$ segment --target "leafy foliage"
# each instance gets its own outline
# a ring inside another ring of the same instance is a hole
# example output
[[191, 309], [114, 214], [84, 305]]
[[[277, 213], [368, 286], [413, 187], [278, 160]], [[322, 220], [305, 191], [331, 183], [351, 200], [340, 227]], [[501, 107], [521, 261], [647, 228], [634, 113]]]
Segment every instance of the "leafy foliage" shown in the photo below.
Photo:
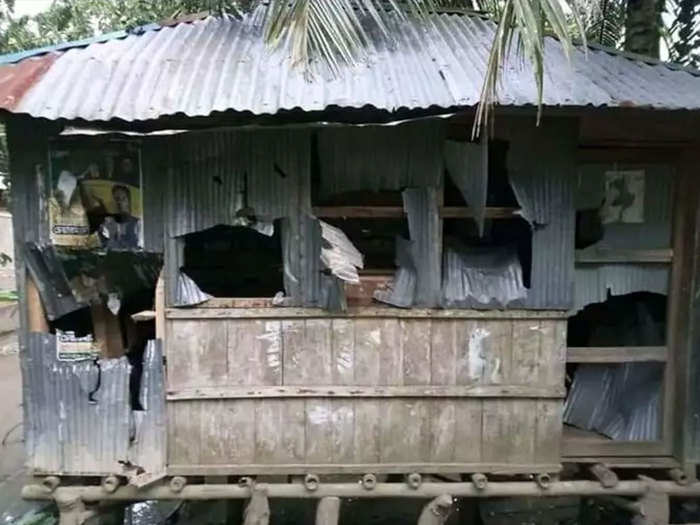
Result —
[[666, 7], [671, 23], [666, 26], [664, 36], [668, 47], [671, 60], [682, 64], [700, 68], [700, 3], [696, 0], [667, 0]]

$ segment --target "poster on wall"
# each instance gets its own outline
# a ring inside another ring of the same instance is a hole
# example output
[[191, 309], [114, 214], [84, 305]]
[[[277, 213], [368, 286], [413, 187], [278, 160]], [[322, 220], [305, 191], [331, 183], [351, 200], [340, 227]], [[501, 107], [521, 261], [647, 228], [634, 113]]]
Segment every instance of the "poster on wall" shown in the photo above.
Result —
[[135, 250], [141, 247], [142, 211], [140, 156], [137, 144], [125, 142], [110, 142], [91, 145], [67, 143], [54, 145], [51, 151], [51, 192], [49, 204], [51, 240], [56, 245], [80, 248], [102, 248], [108, 250]]
[[640, 223], [644, 222], [645, 174], [644, 170], [629, 170], [627, 171], [609, 171], [605, 173], [605, 198], [602, 209], [602, 217], [603, 223]]
[[78, 336], [72, 331], [63, 331], [56, 329], [57, 353], [57, 359], [60, 361], [78, 361], [98, 358], [100, 354], [100, 348], [95, 344], [92, 333], [84, 336]]

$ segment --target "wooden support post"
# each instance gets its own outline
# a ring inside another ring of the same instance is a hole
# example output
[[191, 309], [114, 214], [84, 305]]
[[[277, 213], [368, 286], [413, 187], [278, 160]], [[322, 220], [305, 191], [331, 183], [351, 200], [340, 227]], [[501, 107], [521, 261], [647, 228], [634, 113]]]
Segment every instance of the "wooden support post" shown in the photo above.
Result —
[[257, 488], [253, 488], [251, 498], [244, 512], [244, 520], [243, 525], [269, 525], [270, 511], [268, 499], [266, 490], [262, 490]]
[[55, 501], [59, 511], [59, 525], [82, 525], [90, 518], [94, 516], [94, 512], [87, 510], [84, 502], [81, 497], [72, 492], [68, 491], [63, 492], [59, 487], [56, 492]]
[[442, 495], [430, 501], [423, 509], [418, 521], [417, 525], [444, 525], [449, 517], [453, 506], [453, 498], [449, 495]]
[[647, 483], [648, 491], [638, 500], [640, 514], [632, 520], [632, 525], [668, 525], [670, 518], [670, 501], [669, 494], [661, 491], [661, 484], [654, 479], [644, 476], [640, 476], [640, 480]]
[[27, 304], [28, 326], [29, 332], [49, 332], [49, 327], [45, 311], [39, 293], [38, 289], [33, 279], [30, 275], [27, 275], [26, 282], [26, 298]]
[[155, 297], [154, 306], [156, 314], [155, 321], [156, 338], [160, 339], [164, 342], [165, 332], [165, 286], [163, 276], [162, 270], [157, 282], [155, 292]]
[[106, 358], [118, 358], [125, 354], [125, 352], [120, 325], [118, 317], [111, 313], [104, 304], [101, 303], [90, 306], [93, 325], [93, 332], [95, 343], [101, 350], [101, 357]]
[[594, 477], [599, 481], [603, 487], [608, 488], [613, 488], [619, 483], [619, 479], [617, 475], [609, 468], [601, 463], [598, 463], [591, 466], [589, 470]]
[[339, 521], [341, 499], [337, 497], [324, 497], [319, 502], [317, 508], [315, 525], [338, 525]]

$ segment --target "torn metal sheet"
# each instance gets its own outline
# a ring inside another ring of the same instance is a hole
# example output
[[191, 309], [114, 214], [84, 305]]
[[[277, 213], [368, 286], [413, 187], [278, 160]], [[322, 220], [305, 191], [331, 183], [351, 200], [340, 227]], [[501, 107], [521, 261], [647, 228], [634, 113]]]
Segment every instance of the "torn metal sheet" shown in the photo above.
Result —
[[291, 217], [310, 211], [306, 197], [301, 194], [302, 188], [308, 188], [310, 133], [304, 130], [273, 130], [259, 129], [254, 131], [232, 131], [204, 133], [174, 137], [174, 168], [170, 170], [167, 192], [167, 226], [169, 236], [179, 236], [207, 229], [217, 225], [267, 226], [262, 231], [270, 232], [270, 223], [276, 218]]
[[417, 275], [415, 304], [419, 306], [434, 307], [438, 305], [441, 291], [441, 274], [440, 253], [434, 244], [440, 240], [441, 222], [439, 215], [437, 195], [437, 189], [432, 188], [409, 188], [403, 191], [403, 197], [404, 209], [407, 215], [410, 236], [413, 248], [412, 253]]
[[396, 264], [398, 268], [393, 278], [388, 284], [386, 289], [379, 289], [374, 291], [374, 299], [378, 301], [400, 307], [408, 308], [414, 304], [416, 291], [417, 275], [413, 258], [413, 243], [401, 237], [396, 237]]
[[589, 304], [600, 303], [607, 300], [609, 294], [614, 296], [640, 292], [649, 292], [667, 295], [669, 283], [669, 269], [667, 265], [654, 264], [586, 264], [577, 266], [575, 270], [575, 310], [579, 311]]
[[323, 221], [319, 221], [321, 229], [321, 235], [323, 242], [321, 249], [321, 261], [326, 268], [335, 276], [344, 281], [352, 283], [359, 283], [359, 278], [358, 269], [362, 269], [364, 266], [363, 256], [352, 243], [342, 230], [330, 225]]
[[182, 271], [179, 271], [177, 279], [176, 294], [173, 302], [173, 306], [180, 307], [194, 306], [202, 303], [212, 298], [212, 296], [203, 292], [193, 280]]
[[117, 308], [116, 298], [120, 304], [129, 296], [154, 289], [163, 264], [163, 254], [138, 251], [121, 251], [93, 252], [64, 249], [58, 249], [56, 252], [69, 283], [73, 294], [77, 299], [84, 303], [108, 302], [111, 293], [113, 294], [112, 307]]
[[445, 307], [492, 307], [503, 308], [516, 301], [523, 301], [527, 296], [527, 290], [523, 283], [522, 269], [516, 251], [510, 248], [476, 248], [457, 250], [451, 247], [445, 247], [443, 294]]
[[663, 369], [659, 363], [626, 363], [618, 365], [583, 364], [578, 367], [564, 407], [564, 422], [588, 430], [597, 431], [615, 440], [650, 441], [660, 439], [660, 399]]
[[347, 310], [347, 302], [342, 280], [335, 276], [321, 275], [321, 285], [319, 302], [318, 306], [319, 306], [329, 311], [340, 312]]
[[48, 320], [55, 320], [67, 314], [85, 307], [87, 303], [77, 300], [72, 291], [63, 266], [58, 256], [55, 248], [51, 245], [40, 245], [29, 241], [25, 246], [25, 255], [28, 268], [39, 292]]
[[138, 476], [148, 475], [149, 479], [165, 473], [166, 453], [166, 410], [164, 370], [162, 344], [162, 340], [149, 340], [143, 355], [143, 365], [139, 398], [142, 410], [133, 411], [134, 423], [134, 434], [129, 447], [129, 462], [140, 470]]
[[449, 140], [444, 142], [443, 153], [447, 172], [454, 183], [460, 191], [465, 201], [472, 212], [477, 225], [479, 235], [483, 237], [488, 185], [488, 139], [484, 136], [479, 144]]
[[29, 417], [26, 421], [28, 465], [34, 472], [79, 475], [100, 475], [122, 472], [119, 462], [127, 459], [131, 411], [129, 403], [129, 377], [131, 368], [126, 357], [73, 363], [59, 362], [56, 358], [56, 337], [50, 334], [30, 333], [27, 340], [27, 375], [24, 379], [27, 389], [26, 401]]
[[[287, 288], [287, 276], [285, 275], [285, 288], [290, 295], [290, 290], [297, 289], [303, 306], [318, 306], [322, 303], [321, 299], [322, 287], [322, 275], [321, 250], [322, 242], [320, 221], [314, 217], [304, 215], [300, 220], [300, 241], [293, 239], [291, 234], [289, 240], [291, 254], [287, 256], [287, 241], [285, 241], [285, 274], [287, 266], [287, 260], [295, 260], [297, 265], [294, 275], [289, 277], [290, 281], [294, 276], [299, 276], [301, 280], [293, 283], [296, 288]], [[296, 255], [296, 259], [291, 258]]]
[[441, 147], [445, 136], [446, 124], [438, 120], [430, 120], [405, 124], [389, 128], [380, 126], [354, 126], [323, 128], [317, 132], [321, 178], [319, 191], [321, 200], [346, 193], [359, 192], [365, 195], [369, 192], [391, 191], [398, 192], [407, 187], [440, 187], [443, 174], [443, 161]]

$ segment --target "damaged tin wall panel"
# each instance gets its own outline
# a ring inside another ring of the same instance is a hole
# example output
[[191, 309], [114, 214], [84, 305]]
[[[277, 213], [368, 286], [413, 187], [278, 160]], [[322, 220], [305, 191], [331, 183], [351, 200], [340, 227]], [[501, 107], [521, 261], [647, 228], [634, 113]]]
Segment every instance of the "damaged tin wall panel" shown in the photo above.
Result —
[[395, 264], [398, 267], [392, 279], [387, 285], [386, 289], [377, 289], [374, 293], [374, 299], [381, 302], [395, 306], [406, 308], [410, 307], [414, 304], [415, 300], [417, 280], [417, 273], [413, 257], [413, 243], [401, 237], [396, 237], [396, 259]]
[[562, 206], [560, 215], [553, 218], [546, 226], [534, 229], [532, 233], [532, 249], [530, 287], [528, 291], [528, 296], [525, 303], [527, 307], [538, 309], [552, 308], [557, 309], [570, 309], [574, 300], [575, 235], [575, 217], [572, 207]]
[[654, 264], [587, 264], [585, 265], [577, 265], [575, 272], [575, 310], [578, 311], [590, 304], [606, 302], [608, 295], [623, 295], [638, 292], [648, 292], [662, 294], [668, 294], [669, 278], [669, 269], [666, 265]]
[[410, 188], [403, 191], [404, 210], [406, 211], [412, 245], [413, 258], [417, 273], [416, 295], [415, 302], [416, 306], [435, 307], [440, 303], [441, 281], [441, 248], [440, 244], [441, 222], [438, 205], [437, 192], [436, 188]]
[[213, 297], [202, 291], [194, 281], [181, 270], [177, 273], [177, 283], [173, 300], [172, 305], [178, 307], [182, 307], [195, 306], [204, 302], [205, 302]]
[[139, 397], [142, 410], [136, 410], [132, 412], [134, 420], [134, 435], [130, 443], [129, 454], [129, 459], [132, 464], [144, 470], [146, 474], [155, 475], [165, 472], [166, 460], [166, 439], [167, 431], [164, 371], [162, 344], [162, 340], [149, 340], [143, 355], [143, 367]]
[[289, 217], [308, 210], [308, 203], [300, 192], [309, 173], [310, 134], [304, 130], [253, 130], [194, 134], [172, 137], [176, 150], [170, 172], [168, 217], [169, 235], [178, 236], [210, 228], [219, 224], [234, 225], [249, 225], [251, 217], [267, 223], [276, 218]]
[[[579, 167], [575, 191], [575, 204], [578, 211], [595, 210], [603, 232], [602, 239], [587, 249], [594, 251], [599, 248], [604, 249], [662, 249], [671, 247], [672, 200], [674, 171], [670, 166], [658, 165], [628, 165], [590, 164]], [[606, 179], [616, 173], [634, 173], [639, 175], [643, 184], [628, 194], [623, 190], [620, 201], [632, 204], [635, 196], [641, 201], [636, 205], [635, 218], [628, 217], [621, 220], [615, 220], [605, 214], [602, 208], [606, 198]], [[628, 222], [630, 218], [640, 222]]]
[[323, 221], [319, 221], [321, 232], [322, 243], [321, 248], [321, 261], [325, 267], [334, 276], [343, 281], [356, 284], [360, 283], [358, 269], [364, 268], [364, 261], [363, 256], [356, 248], [340, 228], [334, 227]]
[[483, 237], [488, 185], [488, 139], [484, 136], [479, 144], [474, 143], [460, 142], [449, 140], [445, 142], [443, 150], [446, 170], [448, 174], [461, 193], [463, 197], [473, 214], [478, 230], [479, 235]]
[[28, 409], [32, 447], [27, 450], [29, 466], [36, 472], [64, 474], [98, 474], [117, 473], [122, 470], [119, 462], [127, 459], [130, 427], [129, 378], [131, 368], [126, 358], [96, 361], [62, 362], [56, 359], [56, 337], [50, 334], [30, 333], [28, 337], [28, 387], [32, 392]]
[[564, 422], [586, 430], [596, 431], [614, 440], [631, 441], [652, 441], [660, 438], [660, 400], [663, 369], [659, 363], [628, 363], [619, 365], [601, 365], [585, 364], [578, 367], [564, 407]]
[[168, 152], [168, 137], [151, 137], [144, 140], [141, 150], [142, 162], [143, 244], [145, 251], [160, 253], [164, 252], [165, 216], [165, 206], [164, 199], [167, 194], [169, 153]]
[[304, 215], [299, 218], [300, 223], [301, 239], [298, 243], [290, 239], [290, 250], [291, 256], [296, 255], [294, 250], [298, 250], [299, 260], [299, 267], [296, 274], [300, 280], [299, 284], [295, 282], [302, 305], [308, 307], [319, 306], [322, 302], [322, 291], [324, 287], [322, 283], [321, 246], [322, 246], [321, 229], [318, 219], [308, 215]]
[[321, 174], [320, 199], [326, 199], [334, 195], [352, 192], [400, 191], [407, 187], [442, 187], [443, 165], [442, 145], [446, 134], [446, 124], [435, 119], [392, 126], [356, 126], [330, 127], [318, 130], [318, 150]]
[[67, 314], [85, 307], [86, 303], [77, 301], [72, 291], [62, 264], [53, 245], [42, 245], [32, 242], [26, 242], [24, 253], [27, 266], [40, 294], [41, 300], [49, 320], [55, 320]]
[[519, 304], [527, 297], [527, 290], [523, 283], [522, 269], [515, 250], [507, 247], [488, 249], [473, 248], [468, 251], [459, 251], [451, 247], [446, 247], [444, 257], [443, 294], [444, 306], [451, 308], [502, 308]]
[[550, 308], [561, 309], [570, 308], [573, 302], [575, 231], [574, 190], [578, 136], [578, 120], [568, 118], [553, 118], [545, 120], [540, 127], [534, 129], [528, 119], [514, 118], [509, 120], [504, 132], [509, 142], [507, 165], [510, 182], [521, 209], [522, 216], [532, 227], [532, 252], [530, 285], [526, 307], [538, 309]]

